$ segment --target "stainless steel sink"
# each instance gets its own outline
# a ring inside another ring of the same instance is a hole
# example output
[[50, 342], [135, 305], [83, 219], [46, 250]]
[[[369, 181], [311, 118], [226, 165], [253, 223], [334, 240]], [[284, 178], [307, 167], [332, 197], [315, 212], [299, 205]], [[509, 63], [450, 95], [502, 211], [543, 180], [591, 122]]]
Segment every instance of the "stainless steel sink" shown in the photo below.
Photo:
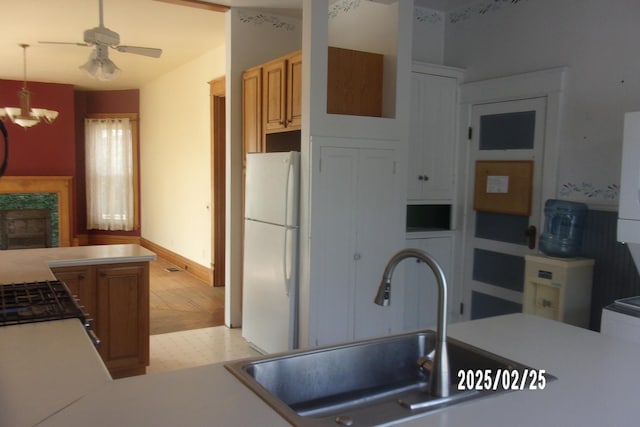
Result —
[[[418, 363], [435, 348], [435, 331], [422, 331], [411, 333], [309, 350], [242, 360], [225, 365], [227, 369], [293, 425], [384, 425], [411, 418], [469, 400], [504, 392], [501, 380], [496, 390], [486, 390], [458, 391], [458, 371], [487, 371], [492, 373], [517, 371], [521, 374], [531, 368], [453, 339], [448, 338], [450, 369], [451, 395], [445, 398], [431, 397], [427, 390], [429, 370]], [[546, 375], [546, 381], [553, 380], [552, 376]]]

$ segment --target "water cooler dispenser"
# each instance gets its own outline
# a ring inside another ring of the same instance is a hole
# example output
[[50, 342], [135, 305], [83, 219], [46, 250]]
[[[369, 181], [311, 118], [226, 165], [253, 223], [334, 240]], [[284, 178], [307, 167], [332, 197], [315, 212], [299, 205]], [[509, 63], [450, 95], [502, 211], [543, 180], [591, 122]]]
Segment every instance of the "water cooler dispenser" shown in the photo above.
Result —
[[550, 199], [545, 202], [545, 224], [544, 229], [540, 237], [539, 245], [540, 251], [550, 256], [559, 257], [575, 257], [579, 255], [582, 242], [582, 235], [587, 212], [587, 206], [582, 203], [572, 202], [560, 200]]
[[525, 276], [523, 306], [523, 312], [532, 314], [586, 328], [589, 328], [591, 301], [592, 279], [594, 260], [585, 258], [560, 258], [541, 255], [525, 255]]

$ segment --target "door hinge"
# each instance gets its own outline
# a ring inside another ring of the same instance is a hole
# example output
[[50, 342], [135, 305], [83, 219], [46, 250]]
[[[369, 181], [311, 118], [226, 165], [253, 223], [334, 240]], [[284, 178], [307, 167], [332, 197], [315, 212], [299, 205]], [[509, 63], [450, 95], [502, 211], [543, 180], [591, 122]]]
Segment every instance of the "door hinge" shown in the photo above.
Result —
[[462, 315], [464, 314], [464, 303], [461, 302], [460, 305], [459, 310], [459, 314]]
[[468, 127], [468, 140], [471, 140], [472, 138], [472, 127]]

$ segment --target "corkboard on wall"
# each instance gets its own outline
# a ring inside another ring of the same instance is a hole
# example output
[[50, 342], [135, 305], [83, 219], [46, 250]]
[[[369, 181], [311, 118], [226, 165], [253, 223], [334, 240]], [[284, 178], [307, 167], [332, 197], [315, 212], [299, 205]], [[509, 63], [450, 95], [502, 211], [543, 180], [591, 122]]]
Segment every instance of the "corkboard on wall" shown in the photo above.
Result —
[[534, 162], [525, 160], [521, 161], [476, 161], [475, 170], [474, 209], [480, 211], [496, 213], [529, 216], [531, 212], [531, 204]]

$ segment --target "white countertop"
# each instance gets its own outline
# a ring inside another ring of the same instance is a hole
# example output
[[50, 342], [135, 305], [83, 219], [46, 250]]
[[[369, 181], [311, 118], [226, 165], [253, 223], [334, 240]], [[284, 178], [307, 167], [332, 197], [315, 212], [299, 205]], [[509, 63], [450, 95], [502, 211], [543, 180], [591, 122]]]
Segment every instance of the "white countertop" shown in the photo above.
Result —
[[132, 244], [121, 244], [119, 245], [106, 245], [29, 249], [10, 250], [0, 251], [0, 284], [49, 280], [56, 279], [49, 268], [67, 266], [106, 264], [126, 262], [141, 262], [155, 259], [154, 253], [138, 245]]
[[32, 426], [102, 385], [111, 382], [111, 378], [98, 353], [89, 339], [83, 325], [77, 318], [55, 321], [0, 327], [0, 426]]
[[[543, 369], [559, 378], [540, 391], [519, 391], [465, 403], [406, 422], [402, 425], [429, 426], [528, 426], [553, 425], [576, 426], [620, 426], [637, 425], [637, 399], [640, 394], [640, 370], [636, 367], [640, 359], [640, 346], [591, 331], [528, 315], [517, 314], [449, 325], [450, 336], [538, 369]], [[222, 363], [183, 370], [123, 379], [104, 384], [43, 422], [41, 426], [71, 426], [80, 425], [103, 426], [125, 425], [138, 426], [208, 426], [213, 425], [236, 426], [271, 426], [288, 424], [226, 370]]]

